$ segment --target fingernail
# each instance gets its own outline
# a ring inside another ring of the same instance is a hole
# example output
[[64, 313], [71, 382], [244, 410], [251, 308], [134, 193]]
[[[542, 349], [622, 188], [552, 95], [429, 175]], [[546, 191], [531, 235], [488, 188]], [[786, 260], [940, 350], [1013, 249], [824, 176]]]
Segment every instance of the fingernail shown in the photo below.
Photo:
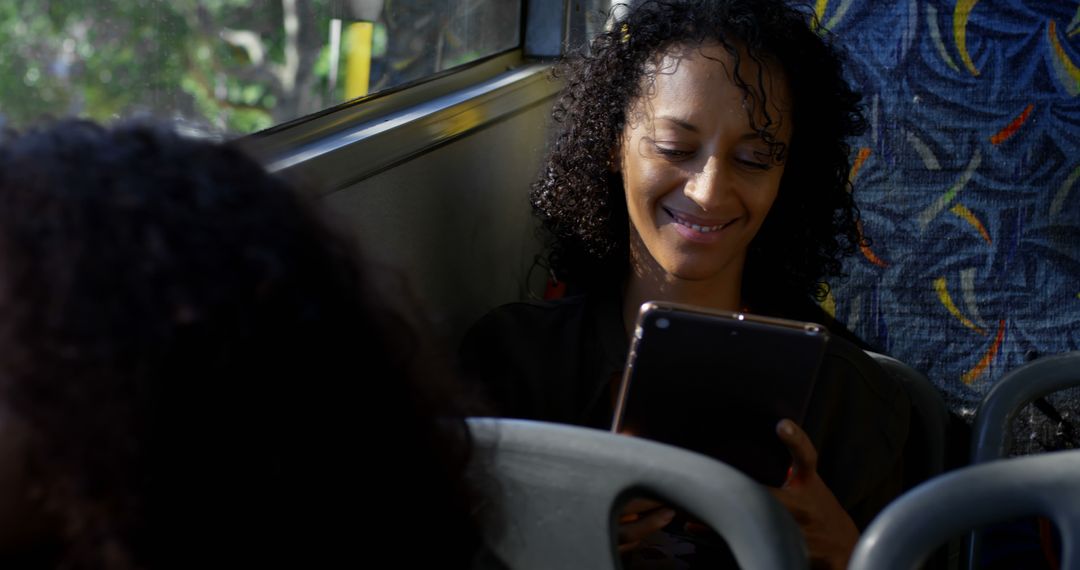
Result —
[[794, 428], [791, 421], [786, 419], [780, 421], [779, 428], [780, 432], [784, 435], [789, 437], [795, 434]]

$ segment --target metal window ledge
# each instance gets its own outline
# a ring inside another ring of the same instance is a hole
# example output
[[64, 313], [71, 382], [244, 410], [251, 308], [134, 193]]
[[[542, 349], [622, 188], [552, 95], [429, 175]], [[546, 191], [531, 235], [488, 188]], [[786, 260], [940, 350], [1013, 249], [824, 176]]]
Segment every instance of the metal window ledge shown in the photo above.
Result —
[[[358, 113], [357, 108], [373, 108], [366, 102], [317, 119], [329, 133], [324, 136], [310, 136], [311, 127], [296, 126], [268, 135], [274, 146], [256, 137], [245, 142], [272, 172], [288, 171], [319, 187], [323, 194], [339, 190], [459, 137], [541, 103], [555, 95], [560, 86], [548, 76], [549, 63], [529, 63], [476, 84], [372, 117], [361, 118], [343, 127], [328, 129], [325, 125], [341, 124], [333, 117], [337, 113]], [[288, 138], [304, 142], [288, 144]]]

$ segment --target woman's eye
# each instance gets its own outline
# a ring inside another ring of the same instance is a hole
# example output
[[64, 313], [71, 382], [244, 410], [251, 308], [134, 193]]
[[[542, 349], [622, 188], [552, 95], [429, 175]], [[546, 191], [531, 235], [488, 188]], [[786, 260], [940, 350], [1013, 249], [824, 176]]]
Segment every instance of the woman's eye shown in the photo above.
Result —
[[657, 153], [665, 157], [678, 158], [685, 158], [693, 152], [685, 150], [657, 145], [655, 145]]
[[766, 162], [762, 162], [756, 159], [736, 158], [736, 161], [746, 167], [758, 170], [767, 170], [771, 168], [771, 164]]
[[739, 159], [739, 162], [744, 166], [749, 166], [752, 168], [756, 168], [760, 171], [768, 171], [770, 165], [766, 163], [762, 162], [743, 160], [745, 159]]

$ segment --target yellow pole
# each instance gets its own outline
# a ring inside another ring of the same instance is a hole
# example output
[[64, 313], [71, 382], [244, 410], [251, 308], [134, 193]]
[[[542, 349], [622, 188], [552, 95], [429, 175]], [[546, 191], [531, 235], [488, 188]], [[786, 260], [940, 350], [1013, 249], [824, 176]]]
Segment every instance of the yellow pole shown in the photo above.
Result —
[[345, 92], [345, 99], [349, 100], [367, 95], [369, 90], [374, 22], [356, 22], [348, 25], [347, 35], [349, 48], [347, 56]]

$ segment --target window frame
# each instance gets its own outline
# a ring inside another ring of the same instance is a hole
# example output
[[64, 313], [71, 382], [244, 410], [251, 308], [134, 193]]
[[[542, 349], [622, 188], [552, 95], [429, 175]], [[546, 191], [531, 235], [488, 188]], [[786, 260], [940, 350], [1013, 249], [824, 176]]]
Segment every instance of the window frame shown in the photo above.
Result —
[[549, 76], [553, 58], [563, 55], [571, 41], [581, 41], [571, 15], [581, 11], [584, 0], [523, 0], [522, 5], [522, 28], [518, 47], [440, 73], [416, 82], [346, 102], [326, 110], [241, 138], [239, 143], [265, 163], [269, 171], [300, 175], [318, 194], [328, 194], [345, 188], [507, 117], [551, 100], [562, 86]]

